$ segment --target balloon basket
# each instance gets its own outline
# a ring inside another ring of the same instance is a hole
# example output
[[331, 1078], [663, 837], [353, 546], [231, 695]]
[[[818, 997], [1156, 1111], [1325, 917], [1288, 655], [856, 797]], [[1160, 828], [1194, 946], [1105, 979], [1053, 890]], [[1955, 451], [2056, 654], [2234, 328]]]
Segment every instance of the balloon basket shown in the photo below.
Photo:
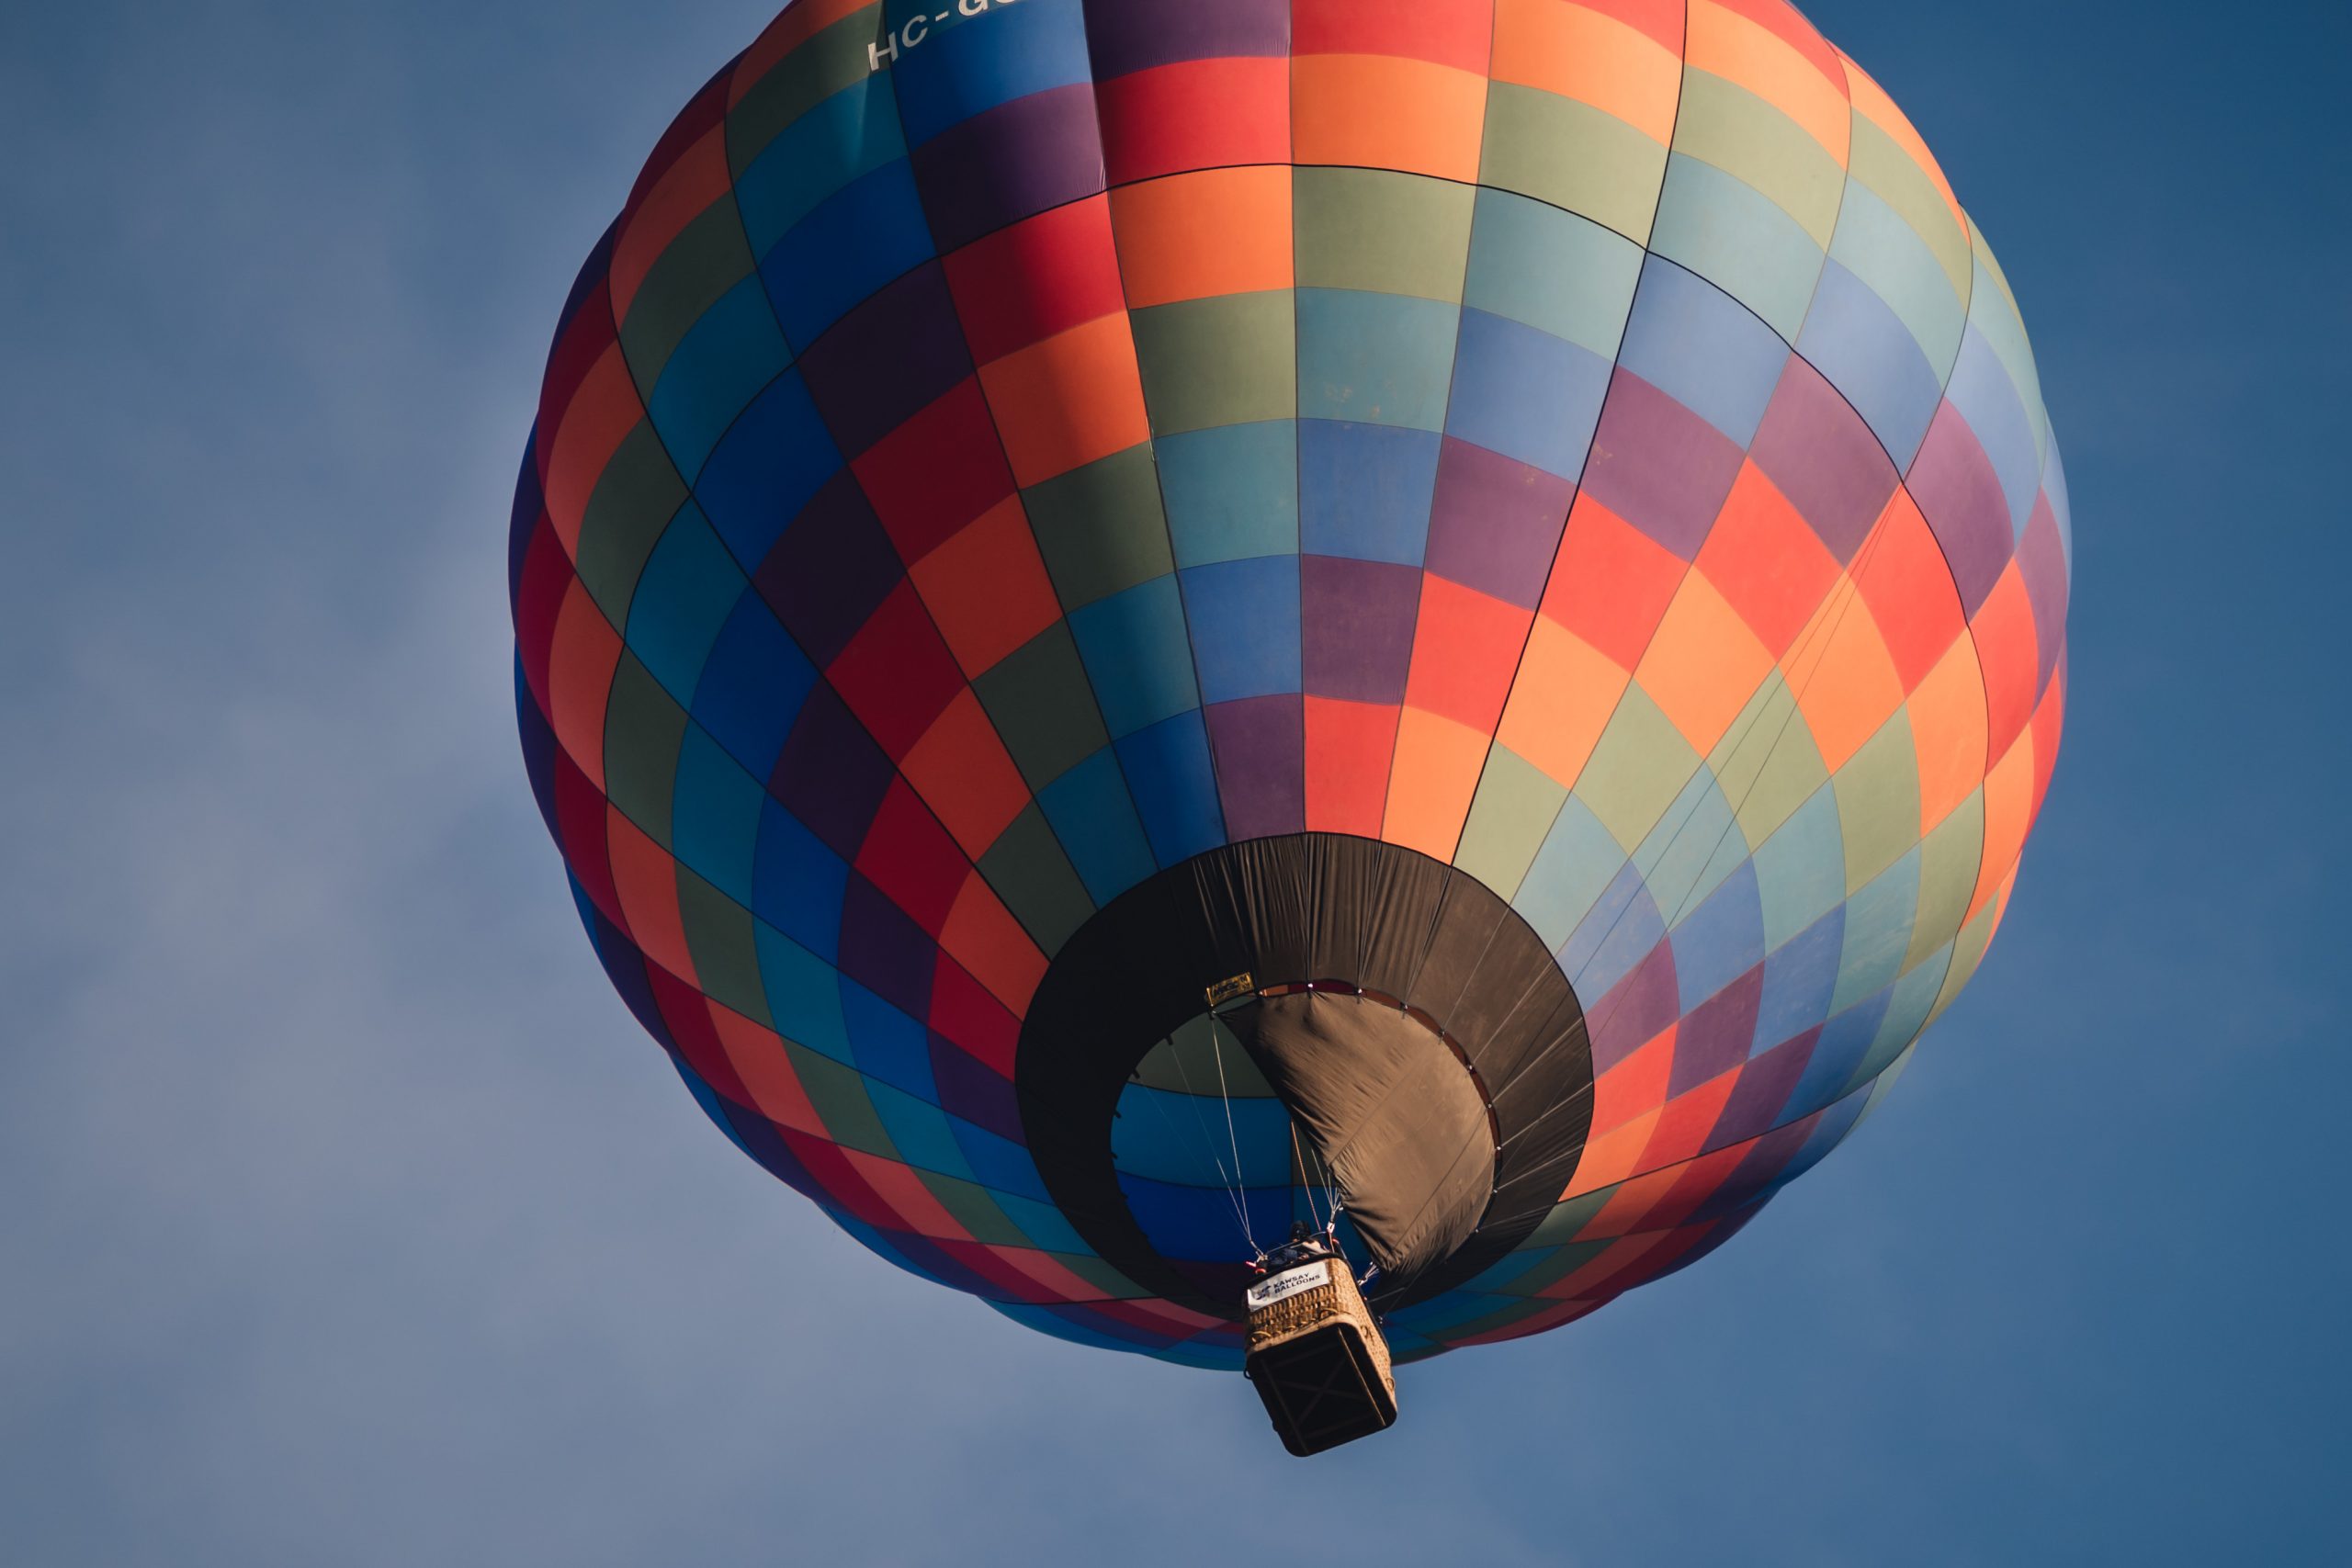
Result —
[[1320, 1258], [1285, 1269], [1250, 1288], [1245, 1369], [1286, 1450], [1295, 1456], [1306, 1457], [1384, 1430], [1395, 1423], [1397, 1412], [1390, 1353], [1344, 1258]]

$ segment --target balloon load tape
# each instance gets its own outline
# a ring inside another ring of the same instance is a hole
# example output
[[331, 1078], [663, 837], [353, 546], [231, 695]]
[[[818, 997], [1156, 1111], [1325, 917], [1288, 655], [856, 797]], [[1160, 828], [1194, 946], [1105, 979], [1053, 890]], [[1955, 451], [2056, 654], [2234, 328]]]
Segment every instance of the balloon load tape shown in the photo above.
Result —
[[1204, 988], [1204, 1000], [1211, 1009], [1255, 994], [1257, 987], [1252, 975], [1245, 972], [1216, 983]]
[[1396, 1420], [1397, 1408], [1390, 1352], [1343, 1258], [1324, 1255], [1279, 1269], [1249, 1287], [1245, 1373], [1257, 1390], [1283, 1445], [1295, 1456], [1306, 1457], [1385, 1430]]

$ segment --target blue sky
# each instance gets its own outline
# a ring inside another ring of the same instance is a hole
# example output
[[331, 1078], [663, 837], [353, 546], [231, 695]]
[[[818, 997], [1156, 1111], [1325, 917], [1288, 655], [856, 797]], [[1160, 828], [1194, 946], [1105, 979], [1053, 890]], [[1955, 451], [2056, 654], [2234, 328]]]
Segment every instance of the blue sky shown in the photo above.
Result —
[[1721, 1253], [1566, 1331], [1413, 1369], [1396, 1431], [1304, 1467], [1281, 1457], [1241, 1382], [1054, 1343], [879, 1264], [726, 1145], [608, 992], [576, 927], [513, 744], [503, 577], [507, 491], [564, 288], [670, 113], [766, 16], [743, 1], [136, 6], [93, 2], [0, 15], [0, 468], [9, 569], [0, 575], [0, 1555], [25, 1564], [1216, 1561], [1297, 1528], [1351, 1561], [1611, 1564], [2352, 1561], [2345, 1401], [2347, 810], [2345, 439], [2352, 178], [2340, 73], [2352, 32], [2341, 8], [1815, 3], [1813, 16], [1907, 107], [2000, 253], [2025, 307], [2069, 466], [2078, 541], [2069, 732], [2054, 790], [1994, 955], [1877, 1118]]

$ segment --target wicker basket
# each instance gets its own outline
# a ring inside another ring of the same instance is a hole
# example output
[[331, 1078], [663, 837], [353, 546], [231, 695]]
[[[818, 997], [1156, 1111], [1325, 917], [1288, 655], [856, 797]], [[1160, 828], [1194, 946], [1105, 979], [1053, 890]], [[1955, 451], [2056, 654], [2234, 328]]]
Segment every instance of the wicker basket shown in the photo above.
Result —
[[1397, 1416], [1390, 1351], [1343, 1260], [1319, 1258], [1280, 1272], [1252, 1290], [1245, 1367], [1288, 1451], [1302, 1458], [1387, 1428]]

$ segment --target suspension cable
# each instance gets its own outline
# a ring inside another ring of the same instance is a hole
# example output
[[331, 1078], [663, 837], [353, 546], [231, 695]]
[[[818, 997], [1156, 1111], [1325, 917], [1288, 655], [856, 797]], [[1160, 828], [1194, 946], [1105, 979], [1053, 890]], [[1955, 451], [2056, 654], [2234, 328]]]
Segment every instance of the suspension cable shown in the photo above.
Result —
[[[1235, 1172], [1227, 1178], [1222, 1156], [1216, 1154], [1209, 1128], [1200, 1110], [1200, 1100], [1205, 1097], [1192, 1089], [1182, 1044], [1171, 1035], [1165, 1043], [1173, 1060], [1202, 1143], [1210, 1154], [1243, 1235], [1254, 1250], [1255, 1243], [1250, 1237], [1246, 1207], [1239, 1195], [1239, 1169], [1237, 1151]], [[1215, 1023], [1213, 1018], [1210, 1024], [1213, 1046], [1215, 1043]]]
[[1246, 1200], [1239, 1195], [1245, 1190], [1240, 1184], [1241, 1168], [1228, 1089], [1222, 1063], [1222, 1047], [1216, 1022], [1213, 1017], [1210, 1022], [1210, 1037], [1218, 1074], [1219, 1089], [1228, 1132], [1228, 1143], [1234, 1160], [1234, 1188], [1237, 1204], [1240, 1209], [1244, 1238], [1255, 1253], [1262, 1258], [1263, 1251], [1255, 1241], [1247, 1213]]

